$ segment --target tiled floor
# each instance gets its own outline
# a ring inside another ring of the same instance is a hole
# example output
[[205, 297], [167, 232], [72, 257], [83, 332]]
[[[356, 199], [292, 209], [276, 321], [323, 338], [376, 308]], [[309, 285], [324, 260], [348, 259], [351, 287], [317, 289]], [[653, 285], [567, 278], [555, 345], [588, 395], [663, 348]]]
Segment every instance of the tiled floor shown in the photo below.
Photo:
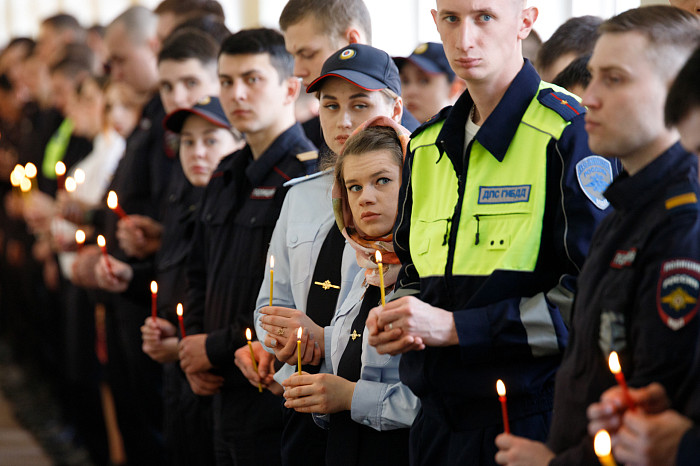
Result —
[[52, 462], [45, 454], [35, 439], [17, 423], [13, 413], [11, 407], [0, 391], [0, 466], [51, 466]]

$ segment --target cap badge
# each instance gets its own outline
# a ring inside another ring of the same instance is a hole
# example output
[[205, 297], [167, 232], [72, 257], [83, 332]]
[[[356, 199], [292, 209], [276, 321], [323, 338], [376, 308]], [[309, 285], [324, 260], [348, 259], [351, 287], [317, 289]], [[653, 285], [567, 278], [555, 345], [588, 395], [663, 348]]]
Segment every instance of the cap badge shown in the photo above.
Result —
[[351, 58], [355, 56], [356, 53], [355, 50], [351, 49], [344, 49], [346, 50], [342, 51], [339, 58], [342, 60], [346, 60]]
[[200, 105], [207, 105], [211, 102], [211, 98], [208, 96], [206, 96], [199, 100], [197, 104]]
[[414, 51], [413, 53], [416, 54], [421, 54], [425, 53], [428, 49], [428, 44], [426, 43], [419, 45]]

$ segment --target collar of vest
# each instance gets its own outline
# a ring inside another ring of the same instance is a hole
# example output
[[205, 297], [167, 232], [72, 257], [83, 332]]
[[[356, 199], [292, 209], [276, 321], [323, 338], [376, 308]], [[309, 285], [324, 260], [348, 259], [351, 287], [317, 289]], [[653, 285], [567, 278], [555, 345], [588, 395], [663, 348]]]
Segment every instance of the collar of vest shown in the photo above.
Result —
[[[525, 112], [538, 90], [541, 79], [530, 62], [526, 58], [524, 65], [511, 83], [506, 92], [499, 103], [480, 128], [475, 137], [497, 160], [502, 161]], [[462, 155], [464, 146], [465, 125], [473, 103], [470, 93], [466, 90], [455, 104], [447, 117], [437, 140], [443, 142], [443, 147], [451, 157]]]

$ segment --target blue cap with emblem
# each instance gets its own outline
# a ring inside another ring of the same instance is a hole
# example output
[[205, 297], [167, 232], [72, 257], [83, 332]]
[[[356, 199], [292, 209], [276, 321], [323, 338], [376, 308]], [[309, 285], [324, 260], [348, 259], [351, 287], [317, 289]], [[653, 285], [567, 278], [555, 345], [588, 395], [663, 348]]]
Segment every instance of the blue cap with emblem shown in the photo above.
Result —
[[313, 81], [307, 88], [307, 94], [319, 90], [322, 81], [329, 77], [338, 77], [344, 79], [361, 88], [370, 91], [376, 91], [388, 88], [398, 95], [401, 95], [401, 84], [398, 69], [392, 59], [386, 52], [364, 44], [351, 44], [336, 52], [324, 62], [320, 76]]
[[197, 115], [215, 125], [225, 129], [230, 129], [231, 125], [227, 118], [218, 98], [213, 96], [206, 96], [190, 108], [181, 108], [172, 112], [164, 118], [163, 125], [166, 129], [176, 133], [180, 133], [186, 119], [191, 115]]
[[394, 61], [399, 69], [407, 62], [410, 62], [425, 72], [431, 74], [438, 74], [442, 73], [446, 74], [450, 82], [454, 80], [455, 74], [451, 67], [447, 58], [442, 44], [434, 42], [429, 42], [418, 45], [409, 57], [394, 57]]

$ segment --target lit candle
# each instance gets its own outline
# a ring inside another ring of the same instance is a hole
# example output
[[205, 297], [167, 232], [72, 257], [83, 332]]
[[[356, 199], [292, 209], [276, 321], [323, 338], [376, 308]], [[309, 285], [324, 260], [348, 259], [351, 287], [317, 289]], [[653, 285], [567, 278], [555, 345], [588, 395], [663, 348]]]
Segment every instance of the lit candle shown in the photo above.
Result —
[[627, 405], [629, 409], [634, 410], [635, 404], [630, 395], [628, 387], [623, 373], [622, 373], [618, 355], [615, 351], [611, 351], [609, 358], [609, 366], [611, 371], [614, 375], [623, 392], [623, 396]]
[[76, 180], [72, 177], [70, 176], [66, 177], [66, 178], [64, 183], [65, 189], [68, 193], [73, 193], [77, 189], [77, 185]]
[[[257, 374], [258, 370], [257, 363], [255, 358], [251, 340], [252, 336], [250, 328], [246, 328], [246, 337], [248, 346], [249, 346], [253, 368]], [[259, 392], [262, 393], [262, 386], [260, 382], [259, 381], [258, 386]]]
[[180, 303], [178, 303], [176, 309], [177, 317], [178, 315], [179, 326], [181, 334], [181, 338], [187, 337], [186, 336], [186, 334], [183, 319], [183, 305]]
[[156, 281], [151, 281], [150, 287], [151, 293], [151, 302], [152, 318], [154, 323], [156, 323], [157, 313], [157, 301], [158, 285]]
[[32, 183], [30, 179], [25, 177], [21, 179], [20, 184], [20, 189], [22, 193], [26, 195], [30, 192], [32, 187]]
[[23, 192], [30, 192], [33, 187], [34, 183], [34, 179], [37, 175], [37, 169], [35, 165], [30, 162], [25, 165], [24, 170], [25, 168], [25, 175], [29, 182], [30, 182], [28, 191], [23, 190]]
[[74, 179], [77, 184], [82, 184], [85, 180], [85, 173], [82, 169], [78, 168], [76, 168], [73, 175]]
[[385, 291], [383, 271], [382, 255], [381, 255], [380, 251], [376, 250], [375, 256], [376, 262], [378, 266], [378, 270], [380, 281], [380, 287], [381, 305], [384, 306], [385, 304]]
[[269, 301], [269, 305], [272, 306], [273, 302], [273, 293], [274, 271], [274, 257], [272, 254], [270, 257], [270, 286]]
[[611, 441], [609, 433], [605, 430], [599, 430], [594, 437], [594, 450], [602, 466], [616, 466], [616, 463], [611, 452]]
[[509, 422], [507, 410], [506, 399], [506, 389], [503, 381], [499, 379], [496, 384], [497, 388], [497, 392], [499, 396], [499, 400], [501, 404], [502, 415], [504, 427], [504, 433], [510, 433]]
[[13, 187], [13, 191], [20, 192], [21, 181], [25, 178], [24, 169], [23, 165], [16, 165], [11, 173], [10, 178], [11, 183]]
[[105, 259], [108, 271], [110, 275], [114, 276], [108, 257], [107, 251], [106, 248], [106, 243], [105, 239], [103, 235], [99, 235], [97, 238], [97, 243], [100, 248]]
[[58, 190], [64, 189], [65, 186], [64, 179], [66, 171], [66, 166], [62, 161], [58, 161], [55, 166], [55, 170], [57, 185]]
[[121, 207], [118, 202], [118, 197], [115, 191], [109, 191], [107, 198], [107, 203], [108, 207], [116, 213], [122, 219], [127, 217], [127, 215]]
[[297, 334], [297, 343], [298, 363], [298, 374], [301, 375], [302, 373], [301, 352], [300, 353], [301, 343], [302, 331], [302, 327], [299, 327]]
[[86, 235], [84, 231], [80, 229], [77, 229], [75, 233], [75, 242], [76, 240], [78, 250], [81, 250], [83, 246], [86, 239]]

